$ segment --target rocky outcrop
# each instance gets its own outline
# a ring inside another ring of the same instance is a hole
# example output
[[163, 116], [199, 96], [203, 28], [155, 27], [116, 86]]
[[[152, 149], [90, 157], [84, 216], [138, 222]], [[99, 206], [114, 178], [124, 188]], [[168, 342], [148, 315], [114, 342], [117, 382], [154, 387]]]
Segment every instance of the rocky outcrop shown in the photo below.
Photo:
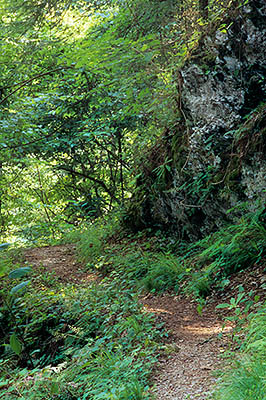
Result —
[[[266, 4], [261, 0], [254, 0], [241, 9], [239, 16], [230, 24], [227, 30], [217, 31], [214, 36], [205, 36], [196, 52], [180, 71], [182, 81], [181, 102], [182, 127], [164, 140], [163, 152], [171, 162], [165, 161], [155, 168], [151, 169], [152, 173], [145, 177], [145, 172], [130, 205], [128, 212], [128, 223], [136, 229], [151, 226], [158, 226], [173, 230], [183, 237], [194, 239], [213, 231], [235, 215], [241, 213], [241, 204], [253, 209], [266, 201], [266, 163], [265, 159], [266, 115], [265, 101], [266, 87], [266, 25]], [[158, 178], [159, 170], [161, 182], [154, 184]], [[237, 211], [228, 214], [228, 210], [233, 208]]]

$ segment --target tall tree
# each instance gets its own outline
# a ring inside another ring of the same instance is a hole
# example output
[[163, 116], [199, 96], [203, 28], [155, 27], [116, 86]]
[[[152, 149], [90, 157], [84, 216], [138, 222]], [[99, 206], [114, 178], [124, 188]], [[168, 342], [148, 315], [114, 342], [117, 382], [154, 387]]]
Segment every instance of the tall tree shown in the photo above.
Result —
[[208, 19], [208, 0], [199, 0], [199, 8], [201, 17], [206, 20]]

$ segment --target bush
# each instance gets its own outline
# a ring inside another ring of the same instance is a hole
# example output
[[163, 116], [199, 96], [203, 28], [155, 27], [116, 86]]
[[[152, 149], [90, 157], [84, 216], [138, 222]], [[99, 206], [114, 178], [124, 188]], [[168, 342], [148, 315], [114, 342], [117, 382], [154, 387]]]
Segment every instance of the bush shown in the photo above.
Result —
[[183, 268], [179, 262], [177, 257], [170, 255], [162, 255], [157, 255], [151, 264], [147, 273], [145, 277], [141, 280], [140, 285], [144, 286], [144, 288], [150, 291], [154, 291], [161, 292], [170, 289], [178, 290], [180, 277], [181, 277], [183, 272]]
[[226, 278], [232, 274], [245, 269], [261, 261], [265, 253], [266, 243], [266, 231], [264, 222], [265, 214], [265, 210], [258, 210], [257, 212], [248, 214], [245, 218], [241, 218], [236, 224], [230, 225], [207, 237], [199, 241], [191, 246], [183, 258], [180, 258], [180, 262], [185, 264], [189, 277], [185, 291], [201, 296], [207, 296], [210, 292], [213, 285], [223, 285], [222, 283]]
[[[21, 399], [36, 400], [45, 398], [55, 400], [84, 398], [128, 400], [133, 399], [137, 400], [148, 399], [147, 390], [147, 380], [151, 365], [155, 359], [153, 354], [156, 347], [155, 340], [158, 334], [151, 315], [143, 312], [134, 292], [129, 289], [120, 289], [115, 282], [104, 281], [99, 285], [91, 284], [88, 288], [63, 287], [52, 290], [45, 288], [35, 288], [33, 284], [31, 289], [21, 295], [17, 300], [13, 314], [16, 318], [15, 327], [11, 322], [2, 327], [5, 333], [3, 344], [8, 351], [2, 352], [0, 385], [6, 389], [0, 395], [0, 399], [17, 399], [18, 389]], [[23, 346], [22, 352], [17, 355], [8, 346], [9, 336], [15, 331]]]
[[265, 302], [258, 312], [250, 314], [249, 319], [250, 319], [248, 327], [246, 329], [246, 338], [241, 347], [241, 352], [235, 355], [235, 359], [222, 376], [219, 384], [215, 393], [215, 400], [226, 400], [230, 399], [239, 400], [265, 400], [266, 386], [266, 355], [265, 351], [266, 345], [266, 315], [265, 308], [266, 304]]

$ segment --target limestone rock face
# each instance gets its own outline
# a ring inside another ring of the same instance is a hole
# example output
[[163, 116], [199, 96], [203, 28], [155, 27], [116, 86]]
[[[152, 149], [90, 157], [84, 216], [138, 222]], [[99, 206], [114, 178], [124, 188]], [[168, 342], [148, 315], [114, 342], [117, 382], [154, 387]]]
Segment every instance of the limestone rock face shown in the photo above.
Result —
[[168, 147], [171, 147], [171, 158], [180, 162], [171, 164], [171, 170], [168, 174], [167, 185], [159, 187], [151, 193], [144, 181], [143, 200], [137, 220], [141, 222], [142, 227], [154, 225], [171, 229], [186, 237], [193, 239], [215, 230], [228, 219], [233, 218], [233, 213], [228, 215], [228, 210], [244, 202], [249, 209], [253, 209], [266, 201], [266, 160], [265, 156], [266, 116], [265, 100], [266, 90], [266, 3], [262, 0], [251, 0], [249, 4], [242, 9], [237, 19], [224, 31], [217, 31], [213, 37], [205, 36], [197, 52], [181, 71], [182, 81], [182, 114], [184, 118], [184, 131], [185, 145], [182, 149], [174, 148], [168, 138]]

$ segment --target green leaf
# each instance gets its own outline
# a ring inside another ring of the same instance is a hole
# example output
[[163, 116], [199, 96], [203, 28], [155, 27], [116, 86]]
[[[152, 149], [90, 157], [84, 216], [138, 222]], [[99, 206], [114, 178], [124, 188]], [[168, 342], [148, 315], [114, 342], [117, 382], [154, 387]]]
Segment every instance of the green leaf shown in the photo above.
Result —
[[13, 351], [18, 355], [21, 353], [22, 349], [22, 345], [21, 343], [15, 334], [12, 334], [10, 338], [10, 345]]
[[10, 243], [4, 243], [0, 244], [0, 251], [3, 250], [4, 250], [10, 246], [12, 244]]
[[227, 303], [223, 303], [218, 305], [215, 307], [218, 309], [226, 308], [230, 306], [231, 305]]
[[14, 294], [25, 287], [26, 286], [30, 283], [30, 280], [22, 282], [11, 289], [10, 294]]
[[2, 388], [8, 385], [9, 383], [9, 381], [7, 380], [0, 382], [0, 388]]
[[143, 51], [147, 50], [148, 46], [147, 44], [144, 44], [141, 49], [141, 51]]
[[10, 272], [8, 276], [9, 278], [14, 279], [23, 277], [28, 274], [31, 270], [31, 268], [29, 267], [22, 267], [20, 268], [19, 268]]
[[238, 304], [240, 301], [240, 299], [241, 301], [244, 296], [246, 294], [242, 292], [243, 293], [239, 293], [237, 297], [236, 303]]
[[197, 305], [197, 311], [200, 316], [202, 316], [203, 309], [203, 305], [199, 305], [201, 304]]
[[236, 306], [236, 302], [235, 298], [231, 298], [230, 301], [230, 306]]
[[59, 388], [60, 390], [59, 385], [59, 383], [54, 381], [52, 381], [51, 386], [51, 394], [54, 395], [58, 394], [59, 392]]

